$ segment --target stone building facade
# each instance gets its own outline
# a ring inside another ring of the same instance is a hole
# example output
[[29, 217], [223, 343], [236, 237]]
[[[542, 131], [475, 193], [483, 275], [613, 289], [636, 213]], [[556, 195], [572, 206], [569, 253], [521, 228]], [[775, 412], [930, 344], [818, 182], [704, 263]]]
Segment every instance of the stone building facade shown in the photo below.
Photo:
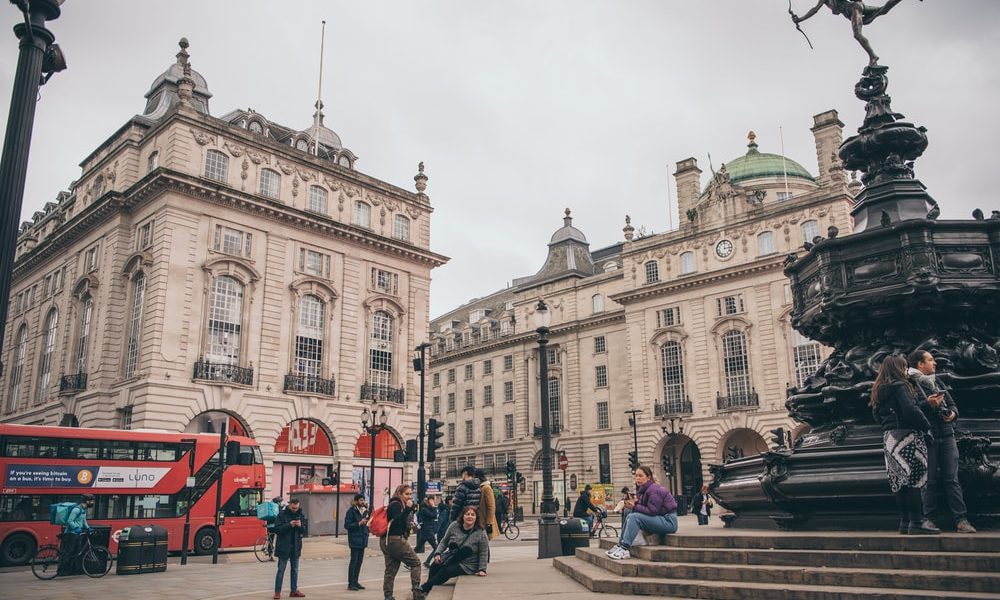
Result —
[[[432, 360], [429, 393], [432, 415], [445, 422], [445, 444], [433, 472], [452, 484], [463, 464], [474, 463], [503, 481], [507, 461], [513, 460], [526, 480], [519, 493], [527, 511], [537, 509], [541, 488], [541, 446], [538, 336], [531, 328], [531, 315], [542, 298], [553, 313], [548, 346], [550, 421], [554, 452], [567, 456], [566, 493], [561, 472], [555, 470], [556, 497], [572, 502], [585, 483], [613, 484], [615, 490], [631, 483], [628, 454], [636, 443], [640, 462], [652, 466], [660, 479], [688, 497], [709, 477], [708, 465], [766, 449], [772, 428], [796, 428], [784, 410], [785, 389], [810, 374], [828, 351], [790, 328], [791, 296], [783, 271], [784, 259], [818, 236], [835, 235], [850, 228], [849, 209], [858, 185], [849, 182], [836, 158], [843, 126], [834, 110], [813, 117], [819, 177], [787, 157], [760, 152], [751, 131], [747, 153], [713, 170], [706, 186], [695, 158], [678, 161], [675, 175], [681, 226], [664, 234], [637, 234], [626, 216], [623, 241], [594, 251], [567, 211], [563, 226], [552, 235], [545, 264], [535, 275], [514, 280], [512, 286], [453, 310], [431, 321]], [[634, 430], [630, 423], [630, 410], [637, 410]]]
[[300, 130], [284, 127], [251, 110], [235, 110], [219, 118], [209, 113], [210, 94], [205, 78], [191, 69], [184, 39], [176, 61], [150, 87], [144, 112], [132, 118], [82, 161], [81, 178], [20, 228], [6, 341], [0, 417], [4, 422], [216, 432], [225, 422], [232, 431], [255, 436], [271, 469], [270, 490], [279, 493], [311, 476], [326, 476], [339, 464], [344, 482], [370, 461], [370, 438], [359, 436], [363, 408], [388, 408], [388, 429], [377, 437], [377, 488], [414, 477], [391, 462], [392, 451], [416, 432], [418, 382], [408, 365], [410, 349], [425, 338], [428, 325], [430, 271], [448, 259], [430, 250], [430, 205], [422, 163], [415, 178], [415, 193], [358, 172], [355, 156], [324, 123], [319, 101], [312, 125]]

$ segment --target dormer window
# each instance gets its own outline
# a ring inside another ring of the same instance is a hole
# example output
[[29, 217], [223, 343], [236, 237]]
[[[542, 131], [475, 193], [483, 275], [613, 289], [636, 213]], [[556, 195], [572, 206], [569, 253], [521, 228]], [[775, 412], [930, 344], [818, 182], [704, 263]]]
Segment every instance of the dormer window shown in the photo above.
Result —
[[295, 142], [295, 148], [299, 150], [308, 152], [309, 148], [308, 142], [304, 139], [300, 139]]
[[337, 160], [337, 164], [342, 167], [350, 169], [352, 165], [350, 158], [345, 155], [341, 155]]
[[249, 124], [248, 129], [250, 132], [258, 135], [262, 135], [264, 131], [262, 126], [259, 122], [255, 121], [251, 121]]

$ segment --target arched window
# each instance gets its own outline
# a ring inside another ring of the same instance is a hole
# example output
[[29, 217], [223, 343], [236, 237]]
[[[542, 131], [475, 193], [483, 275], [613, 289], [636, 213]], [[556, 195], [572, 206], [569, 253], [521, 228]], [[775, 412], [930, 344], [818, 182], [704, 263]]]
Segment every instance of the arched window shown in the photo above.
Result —
[[650, 261], [645, 264], [645, 268], [646, 284], [654, 283], [659, 281], [659, 277], [658, 264], [656, 261]]
[[307, 140], [303, 138], [299, 138], [295, 143], [295, 148], [302, 151], [309, 151], [309, 144]]
[[244, 292], [244, 285], [238, 280], [226, 274], [213, 278], [210, 302], [208, 324], [208, 341], [205, 356], [210, 363], [229, 365], [239, 365], [241, 342], [241, 328]]
[[814, 238], [820, 235], [818, 223], [816, 220], [807, 220], [801, 224], [804, 242], [812, 242]]
[[10, 372], [10, 394], [7, 406], [7, 412], [15, 412], [18, 406], [27, 345], [28, 335], [28, 329], [26, 325], [22, 325], [19, 329], [17, 335], [13, 355], [12, 368]]
[[321, 299], [314, 295], [310, 294], [302, 297], [299, 303], [298, 323], [295, 341], [295, 372], [299, 375], [315, 377], [321, 377], [323, 356], [324, 305]]
[[806, 379], [816, 372], [821, 361], [820, 348], [820, 344], [807, 338], [797, 331], [793, 330], [793, 353], [796, 385], [800, 387], [804, 385]]
[[308, 210], [319, 213], [327, 213], [328, 197], [328, 192], [322, 187], [314, 185], [309, 188], [308, 206]]
[[695, 264], [695, 257], [694, 252], [690, 251], [681, 253], [680, 257], [681, 275], [694, 273], [696, 269]]
[[78, 374], [85, 373], [87, 360], [89, 341], [89, 337], [93, 308], [93, 297], [87, 296], [83, 303], [79, 325], [79, 336], [77, 346], [77, 352], [76, 371]]
[[683, 404], [686, 399], [682, 348], [678, 341], [668, 341], [661, 346], [661, 372], [665, 405], [668, 413], [678, 413], [683, 412]]
[[772, 231], [766, 231], [758, 234], [758, 252], [759, 256], [765, 256], [776, 252], [774, 240], [774, 235]]
[[255, 121], [250, 121], [248, 128], [250, 132], [259, 135], [263, 134], [263, 126], [259, 122]]
[[377, 389], [387, 390], [392, 387], [393, 381], [392, 375], [393, 359], [393, 319], [386, 311], [376, 311], [372, 318], [369, 355], [369, 373], [368, 382]]
[[51, 374], [52, 360], [55, 347], [55, 340], [58, 327], [58, 311], [54, 308], [49, 311], [45, 326], [42, 353], [40, 359], [38, 371], [38, 386], [36, 390], [36, 401], [43, 401], [48, 397], [49, 386], [51, 382]]
[[723, 348], [724, 372], [727, 395], [731, 398], [740, 398], [750, 396], [751, 388], [746, 339], [745, 334], [738, 330], [730, 330], [722, 336]]
[[139, 345], [141, 336], [142, 316], [144, 307], [145, 275], [142, 271], [133, 278], [133, 294], [129, 328], [129, 336], [127, 341], [124, 374], [125, 378], [134, 376], [136, 370]]
[[275, 199], [279, 198], [280, 186], [280, 174], [276, 171], [266, 168], [261, 170], [260, 177], [259, 193], [263, 196]]
[[216, 150], [208, 150], [206, 154], [205, 163], [205, 169], [204, 176], [209, 179], [222, 182], [226, 182], [228, 178], [228, 158], [223, 152]]
[[155, 170], [158, 166], [158, 151], [153, 151], [149, 156], [147, 160], [147, 173]]
[[599, 313], [604, 311], [604, 299], [602, 294], [596, 294], [592, 296], [592, 313]]
[[410, 220], [403, 215], [396, 214], [394, 221], [393, 237], [400, 240], [409, 241], [410, 237]]
[[354, 210], [352, 217], [352, 223], [361, 227], [370, 228], [370, 207], [367, 203], [360, 201], [355, 201]]

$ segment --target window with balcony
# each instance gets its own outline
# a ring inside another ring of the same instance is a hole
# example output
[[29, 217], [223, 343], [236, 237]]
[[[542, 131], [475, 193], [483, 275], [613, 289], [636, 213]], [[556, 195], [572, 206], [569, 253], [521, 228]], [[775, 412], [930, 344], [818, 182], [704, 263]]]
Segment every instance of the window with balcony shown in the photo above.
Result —
[[239, 366], [241, 344], [244, 285], [236, 278], [226, 275], [215, 277], [212, 281], [208, 321], [208, 338], [205, 356], [206, 360], [213, 364], [222, 365]]
[[79, 332], [76, 351], [76, 374], [82, 374], [87, 372], [87, 359], [89, 347], [89, 341], [91, 324], [93, 312], [93, 301], [92, 297], [88, 295], [83, 302], [80, 314], [79, 327]]
[[[324, 303], [320, 298], [311, 294], [302, 297], [299, 302], [298, 321], [295, 342], [295, 375], [309, 379], [315, 382], [322, 378], [322, 370], [324, 346]], [[305, 388], [313, 387], [307, 380]], [[317, 391], [310, 388], [308, 391]]]
[[129, 318], [129, 330], [125, 352], [124, 376], [128, 378], [134, 376], [137, 368], [144, 305], [145, 285], [145, 273], [140, 271], [132, 279], [132, 299]]
[[749, 396], [751, 389], [749, 366], [746, 339], [744, 332], [737, 330], [730, 330], [722, 336], [723, 348], [723, 361], [726, 393], [730, 397], [740, 397]]
[[661, 380], [663, 388], [663, 395], [666, 413], [670, 414], [692, 412], [686, 407], [687, 401], [682, 348], [679, 342], [671, 340], [661, 345], [660, 350], [661, 372]]
[[392, 388], [393, 382], [393, 319], [390, 314], [384, 311], [377, 311], [372, 315], [369, 353], [368, 384], [380, 390], [388, 390]]

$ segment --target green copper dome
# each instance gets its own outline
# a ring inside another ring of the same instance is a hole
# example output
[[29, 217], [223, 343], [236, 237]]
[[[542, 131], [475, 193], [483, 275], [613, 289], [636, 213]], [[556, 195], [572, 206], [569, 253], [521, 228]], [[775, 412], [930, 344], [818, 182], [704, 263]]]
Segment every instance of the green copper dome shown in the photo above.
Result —
[[745, 155], [732, 160], [724, 165], [732, 183], [738, 183], [753, 179], [773, 177], [782, 178], [787, 175], [788, 179], [799, 179], [815, 183], [815, 178], [803, 167], [795, 161], [777, 154], [763, 153], [758, 151], [758, 147], [754, 140], [755, 136], [752, 131], [749, 137], [748, 151]]

